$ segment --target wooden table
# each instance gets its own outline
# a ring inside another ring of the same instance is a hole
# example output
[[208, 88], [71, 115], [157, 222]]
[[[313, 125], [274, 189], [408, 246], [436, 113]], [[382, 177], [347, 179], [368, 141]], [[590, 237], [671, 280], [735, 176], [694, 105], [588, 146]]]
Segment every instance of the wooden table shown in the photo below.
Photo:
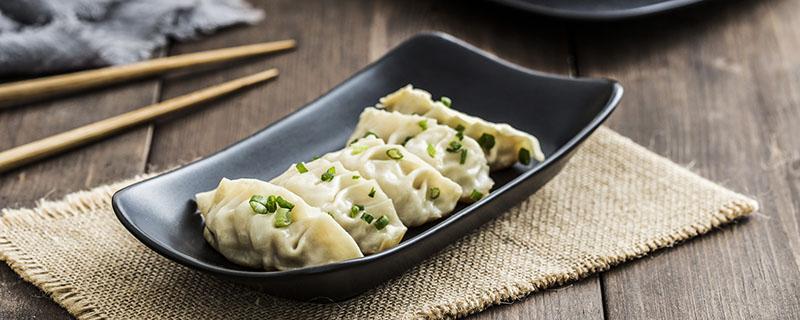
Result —
[[[338, 1], [254, 1], [268, 12], [266, 20], [258, 26], [233, 28], [196, 42], [172, 45], [162, 53], [170, 55], [291, 37], [299, 40], [298, 51], [202, 72], [140, 81], [0, 112], [0, 148], [4, 149], [275, 65], [283, 71], [279, 80], [215, 102], [194, 113], [164, 120], [0, 176], [0, 207], [30, 206], [40, 197], [57, 198], [69, 192], [183, 163], [212, 153], [251, 134], [309, 102], [407, 38], [423, 30], [442, 30], [523, 66], [554, 73], [617, 78], [626, 88], [622, 105], [611, 118], [608, 125], [654, 151], [732, 189], [757, 197], [763, 205], [759, 215], [670, 249], [564, 287], [534, 294], [513, 304], [493, 307], [474, 318], [609, 319], [655, 318], [749, 319], [800, 318], [800, 115], [800, 0], [720, 1], [658, 17], [612, 24], [575, 24], [547, 19], [479, 1]], [[0, 268], [0, 318], [66, 318], [70, 316], [36, 288], [24, 282], [4, 264]]]

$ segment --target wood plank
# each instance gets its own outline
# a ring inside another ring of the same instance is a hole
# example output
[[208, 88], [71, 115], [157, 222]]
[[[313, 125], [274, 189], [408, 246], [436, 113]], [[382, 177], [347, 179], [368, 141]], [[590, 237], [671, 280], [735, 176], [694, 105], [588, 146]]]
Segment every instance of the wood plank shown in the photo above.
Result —
[[[151, 135], [151, 127], [142, 127], [61, 155], [34, 163], [0, 175], [0, 208], [34, 206], [34, 201], [43, 197], [56, 199], [67, 193], [126, 178], [143, 172]], [[6, 149], [134, 109], [155, 102], [158, 95], [158, 80], [146, 80], [87, 93], [0, 111], [0, 149]], [[0, 319], [32, 318], [57, 319], [69, 318], [68, 314], [39, 289], [21, 279], [4, 263], [0, 268]]]
[[[563, 25], [550, 22], [539, 22], [528, 15], [487, 3], [426, 1], [402, 2], [382, 0], [378, 1], [348, 1], [332, 6], [322, 1], [253, 1], [268, 13], [268, 19], [259, 26], [234, 30], [196, 42], [176, 45], [171, 54], [290, 37], [298, 39], [298, 51], [187, 78], [168, 79], [164, 85], [164, 98], [170, 97], [272, 66], [278, 67], [282, 72], [278, 81], [212, 104], [202, 111], [156, 126], [149, 167], [167, 168], [210, 154], [251, 134], [312, 100], [410, 36], [423, 31], [438, 30], [450, 33], [513, 62], [536, 69], [565, 74], [570, 74], [567, 34]], [[488, 313], [485, 317], [502, 318], [513, 313], [521, 316], [536, 315], [542, 318], [602, 318], [602, 305], [598, 277], [593, 277], [579, 284], [543, 293]]]
[[602, 274], [608, 319], [648, 318], [653, 319], [800, 319], [800, 229], [798, 211], [800, 204], [800, 125], [800, 76], [800, 54], [800, 2], [789, 0], [771, 1], [718, 2], [667, 16], [625, 24], [584, 26], [576, 29], [577, 66], [583, 75], [612, 77], [620, 80], [626, 88], [626, 98], [610, 122], [612, 127], [653, 150], [689, 167], [694, 171], [733, 189], [757, 197], [762, 205], [761, 213], [734, 226]]

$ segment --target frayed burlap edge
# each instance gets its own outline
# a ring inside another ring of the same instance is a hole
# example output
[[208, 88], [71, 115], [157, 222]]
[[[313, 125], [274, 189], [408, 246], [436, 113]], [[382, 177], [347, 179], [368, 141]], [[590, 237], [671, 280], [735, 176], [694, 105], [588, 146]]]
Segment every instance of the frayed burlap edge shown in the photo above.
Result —
[[[103, 319], [108, 317], [91, 302], [85, 296], [80, 290], [59, 279], [14, 245], [2, 232], [17, 223], [55, 219], [83, 214], [91, 214], [100, 211], [95, 209], [106, 206], [113, 193], [118, 189], [152, 175], [142, 175], [131, 179], [71, 194], [59, 201], [39, 201], [34, 209], [4, 209], [0, 218], [0, 260], [4, 260], [9, 266], [25, 280], [39, 287], [55, 301], [78, 319]], [[437, 318], [460, 317], [479, 312], [491, 306], [520, 299], [540, 290], [582, 279], [620, 264], [646, 255], [660, 249], [669, 247], [693, 237], [707, 233], [713, 229], [750, 214], [758, 209], [758, 203], [742, 195], [739, 198], [731, 201], [712, 213], [712, 218], [706, 223], [692, 225], [644, 244], [640, 244], [629, 250], [623, 250], [610, 257], [602, 257], [584, 264], [571, 273], [556, 275], [534, 281], [511, 285], [478, 295], [464, 298], [449, 304], [431, 307], [416, 314], [418, 318]], [[710, 181], [702, 179], [711, 188], [725, 189]], [[676, 168], [690, 174], [695, 175], [685, 168]], [[665, 158], [657, 157], [659, 161], [670, 162]], [[635, 148], [645, 148], [629, 142]]]
[[0, 261], [5, 261], [13, 271], [20, 275], [24, 280], [33, 284], [50, 296], [53, 300], [78, 319], [94, 320], [107, 318], [80, 290], [60, 279], [38, 263], [35, 258], [29, 256], [8, 239], [4, 231], [8, 228], [18, 223], [40, 220], [49, 220], [97, 212], [99, 208], [106, 207], [110, 198], [116, 190], [148, 177], [152, 175], [141, 175], [134, 178], [84, 191], [69, 194], [59, 201], [43, 200], [38, 201], [35, 208], [13, 209], [14, 210], [4, 209], [0, 213]]

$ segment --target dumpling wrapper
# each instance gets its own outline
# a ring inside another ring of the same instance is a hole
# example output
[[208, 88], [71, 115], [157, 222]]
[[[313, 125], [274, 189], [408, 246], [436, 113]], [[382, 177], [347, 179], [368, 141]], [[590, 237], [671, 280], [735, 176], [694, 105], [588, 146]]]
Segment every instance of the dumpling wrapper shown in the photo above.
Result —
[[[483, 151], [479, 144], [470, 137], [464, 135], [462, 140], [457, 137], [457, 131], [447, 126], [438, 124], [436, 120], [421, 116], [404, 114], [397, 112], [391, 112], [368, 107], [361, 113], [359, 121], [354, 132], [347, 141], [354, 141], [370, 133], [374, 134], [384, 141], [389, 144], [404, 144], [405, 148], [432, 166], [446, 177], [460, 185], [462, 189], [461, 201], [474, 203], [473, 190], [483, 195], [488, 194], [494, 183], [489, 174], [489, 167]], [[459, 144], [460, 148], [454, 152], [447, 151], [453, 141]], [[461, 162], [462, 152], [466, 152], [463, 165]], [[429, 144], [432, 148], [432, 154], [428, 148]]]
[[[373, 254], [396, 246], [401, 240], [407, 229], [402, 223], [398, 217], [392, 202], [382, 190], [376, 181], [360, 176], [360, 173], [346, 169], [340, 162], [333, 162], [323, 159], [318, 159], [304, 164], [307, 172], [301, 173], [294, 164], [282, 174], [270, 181], [275, 184], [284, 187], [298, 195], [310, 205], [318, 208], [322, 211], [330, 214], [350, 235], [356, 242], [364, 254]], [[321, 176], [332, 166], [336, 172], [330, 181], [322, 181]], [[379, 230], [375, 225], [383, 215], [388, 219], [389, 224]], [[351, 218], [351, 210], [354, 205], [363, 205], [364, 209]], [[371, 223], [366, 222], [362, 217], [365, 212], [375, 218]], [[373, 197], [368, 196], [374, 188]]]
[[[229, 260], [240, 265], [267, 270], [286, 270], [319, 265], [356, 258], [363, 256], [357, 244], [350, 236], [332, 217], [309, 205], [298, 196], [286, 189], [266, 182], [254, 179], [243, 179], [231, 180], [223, 178], [216, 189], [195, 195], [198, 208], [205, 222], [204, 236], [208, 243]], [[271, 195], [280, 196], [294, 204], [291, 214], [293, 222], [288, 226], [279, 228], [274, 225], [275, 214], [256, 214], [248, 203], [252, 195]]]
[[519, 160], [521, 148], [528, 150], [532, 159], [543, 161], [545, 157], [541, 149], [538, 139], [531, 135], [516, 129], [507, 124], [501, 124], [491, 123], [477, 117], [470, 116], [446, 106], [442, 103], [431, 99], [431, 94], [423, 90], [415, 89], [410, 84], [380, 99], [379, 107], [406, 114], [416, 114], [435, 119], [441, 124], [454, 128], [462, 125], [465, 129], [463, 134], [477, 140], [485, 133], [494, 136], [495, 144], [486, 154], [488, 162], [492, 170], [507, 168], [515, 164]]
[[[372, 136], [360, 139], [343, 150], [327, 154], [321, 158], [331, 161], [339, 161], [347, 169], [360, 172], [363, 177], [375, 180], [392, 201], [397, 213], [403, 224], [409, 227], [418, 226], [445, 216], [452, 212], [462, 192], [459, 185], [445, 177], [434, 168], [402, 146], [393, 144], [386, 144], [381, 140]], [[402, 159], [394, 159], [389, 156], [392, 148], [402, 155]], [[433, 188], [438, 188], [438, 197], [431, 199], [427, 196]]]

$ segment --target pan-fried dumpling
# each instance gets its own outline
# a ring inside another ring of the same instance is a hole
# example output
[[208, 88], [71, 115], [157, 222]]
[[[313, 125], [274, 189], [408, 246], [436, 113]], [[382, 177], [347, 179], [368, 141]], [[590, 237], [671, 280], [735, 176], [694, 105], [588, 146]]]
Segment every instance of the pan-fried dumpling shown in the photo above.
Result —
[[369, 107], [361, 113], [359, 122], [353, 134], [348, 141], [354, 141], [366, 135], [374, 135], [390, 144], [401, 144], [411, 152], [432, 166], [446, 177], [460, 185], [462, 189], [461, 201], [473, 202], [489, 192], [494, 182], [489, 176], [489, 167], [482, 149], [475, 140], [458, 132], [450, 127], [437, 124], [436, 120], [417, 115], [408, 115], [396, 112], [390, 112]]
[[393, 202], [397, 213], [403, 224], [410, 227], [418, 226], [445, 216], [453, 210], [462, 192], [459, 185], [445, 177], [434, 168], [400, 145], [387, 144], [372, 135], [358, 140], [342, 150], [324, 155], [323, 159], [330, 161], [339, 161], [347, 169], [360, 172], [363, 177], [374, 179]]
[[432, 101], [430, 93], [423, 90], [415, 89], [409, 85], [393, 93], [380, 99], [380, 105], [390, 111], [396, 111], [406, 114], [418, 114], [435, 119], [440, 123], [463, 131], [463, 134], [476, 140], [483, 147], [492, 170], [502, 169], [511, 166], [519, 160], [523, 164], [529, 164], [531, 158], [540, 161], [544, 161], [544, 155], [541, 150], [538, 140], [533, 136], [524, 132], [515, 129], [507, 124], [497, 124], [488, 122], [476, 117], [470, 116], [450, 108], [439, 101]]
[[237, 264], [254, 268], [285, 270], [325, 264], [363, 256], [356, 243], [344, 229], [329, 215], [307, 204], [298, 196], [284, 188], [257, 179], [241, 179], [233, 180], [223, 179], [216, 189], [196, 195], [197, 206], [205, 222], [204, 237], [214, 248], [229, 260]]
[[338, 162], [333, 162], [323, 159], [319, 159], [306, 163], [299, 163], [290, 167], [287, 171], [270, 182], [284, 187], [298, 195], [310, 205], [330, 214], [350, 235], [356, 242], [363, 253], [368, 254], [377, 253], [395, 246], [400, 242], [407, 229], [401, 222], [396, 213], [392, 202], [374, 180], [363, 177], [357, 172], [351, 171], [345, 168]]

